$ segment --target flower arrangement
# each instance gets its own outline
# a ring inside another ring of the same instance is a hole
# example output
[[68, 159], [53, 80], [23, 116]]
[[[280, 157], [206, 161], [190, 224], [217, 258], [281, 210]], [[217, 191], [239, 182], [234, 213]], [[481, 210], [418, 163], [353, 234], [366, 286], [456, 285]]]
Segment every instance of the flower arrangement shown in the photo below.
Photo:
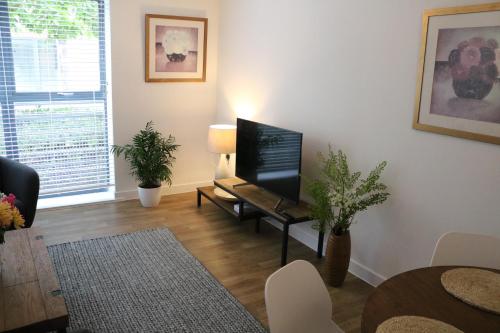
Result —
[[498, 48], [498, 44], [497, 40], [493, 39], [486, 40], [479, 37], [475, 37], [458, 44], [457, 48], [451, 51], [449, 57], [449, 63], [453, 80], [453, 89], [458, 97], [481, 100], [487, 96], [491, 91], [499, 73], [496, 61], [496, 53]]
[[188, 33], [184, 30], [170, 30], [165, 33], [164, 37], [161, 42], [168, 60], [171, 62], [183, 62], [188, 55], [189, 51], [189, 45], [190, 37]]
[[0, 192], [0, 244], [4, 243], [4, 235], [6, 231], [14, 229], [18, 229], [24, 226], [25, 221], [18, 208], [14, 205], [16, 198], [13, 194], [6, 195]]

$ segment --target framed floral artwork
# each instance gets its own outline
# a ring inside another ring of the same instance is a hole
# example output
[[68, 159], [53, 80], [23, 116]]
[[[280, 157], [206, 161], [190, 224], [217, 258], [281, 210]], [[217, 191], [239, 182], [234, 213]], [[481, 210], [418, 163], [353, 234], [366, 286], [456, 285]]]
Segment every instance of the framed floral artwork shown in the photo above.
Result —
[[158, 15], [147, 13], [145, 23], [146, 43], [145, 47], [146, 53], [146, 63], [145, 78], [146, 82], [206, 82], [206, 63], [208, 19], [204, 18]]
[[423, 15], [423, 30], [417, 88], [417, 94], [413, 125], [415, 129], [492, 143], [500, 144], [500, 31], [500, 3], [428, 10]]

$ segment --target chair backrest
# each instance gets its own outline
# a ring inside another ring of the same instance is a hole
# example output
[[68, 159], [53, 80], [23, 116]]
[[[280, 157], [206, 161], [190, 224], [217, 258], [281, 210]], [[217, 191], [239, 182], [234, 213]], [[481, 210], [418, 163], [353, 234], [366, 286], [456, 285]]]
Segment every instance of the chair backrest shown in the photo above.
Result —
[[431, 261], [431, 266], [446, 266], [450, 265], [465, 266], [473, 266], [489, 268], [500, 269], [500, 239], [492, 236], [466, 233], [450, 232], [441, 236], [436, 245]]
[[0, 156], [0, 190], [6, 194], [13, 193], [18, 200], [16, 204], [20, 210], [25, 219], [25, 227], [30, 227], [34, 221], [39, 193], [39, 177], [37, 173], [33, 168], [10, 159]]
[[289, 264], [275, 272], [268, 278], [265, 287], [265, 299], [268, 318], [271, 333], [294, 333], [313, 332], [317, 333], [336, 332], [342, 332], [332, 320], [332, 303], [327, 289], [321, 277], [313, 265], [300, 259]]

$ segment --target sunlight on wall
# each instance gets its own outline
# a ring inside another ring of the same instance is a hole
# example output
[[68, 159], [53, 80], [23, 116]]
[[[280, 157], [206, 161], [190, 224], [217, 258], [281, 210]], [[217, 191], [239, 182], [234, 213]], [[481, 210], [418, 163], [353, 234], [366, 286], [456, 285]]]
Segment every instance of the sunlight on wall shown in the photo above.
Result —
[[254, 119], [262, 108], [264, 98], [257, 92], [247, 87], [241, 87], [241, 91], [245, 92], [235, 92], [235, 89], [226, 89], [226, 96], [229, 108], [231, 113], [231, 117], [237, 118], [237, 117], [246, 119], [250, 120]]
[[225, 117], [234, 119], [239, 117], [250, 120], [255, 120], [266, 107], [269, 100], [270, 93], [270, 89], [265, 87], [265, 83], [249, 82], [245, 80], [235, 80], [223, 88], [223, 94], [226, 106]]
[[233, 108], [234, 111], [237, 118], [242, 118], [250, 120], [252, 120], [254, 116], [255, 116], [257, 112], [255, 106], [250, 102], [237, 102]]

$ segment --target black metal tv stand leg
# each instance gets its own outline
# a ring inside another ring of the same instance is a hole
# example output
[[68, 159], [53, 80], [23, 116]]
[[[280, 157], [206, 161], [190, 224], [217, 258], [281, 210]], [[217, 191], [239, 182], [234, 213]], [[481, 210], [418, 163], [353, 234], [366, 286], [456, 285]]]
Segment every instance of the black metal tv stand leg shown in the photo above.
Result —
[[282, 248], [281, 265], [282, 267], [286, 265], [287, 261], [287, 256], [288, 242], [289, 230], [289, 226], [288, 222], [286, 222], [283, 227], [283, 233]]
[[200, 190], [197, 190], [197, 206], [198, 208], [201, 207], [201, 198], [202, 194]]

